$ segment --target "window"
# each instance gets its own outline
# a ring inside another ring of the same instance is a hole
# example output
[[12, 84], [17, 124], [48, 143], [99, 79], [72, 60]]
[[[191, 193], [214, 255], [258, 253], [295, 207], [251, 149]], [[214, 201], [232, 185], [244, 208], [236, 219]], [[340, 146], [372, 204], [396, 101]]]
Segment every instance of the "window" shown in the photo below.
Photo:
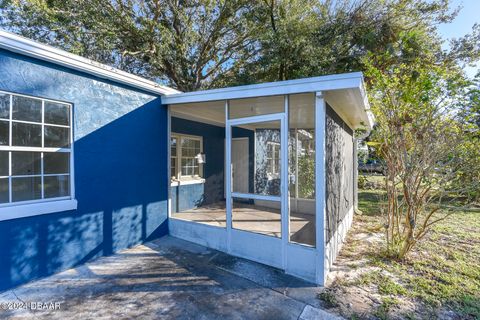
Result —
[[72, 139], [71, 120], [71, 105], [66, 103], [25, 96], [6, 92], [0, 92], [0, 207], [22, 204], [71, 199], [72, 195], [71, 180]]
[[172, 135], [171, 140], [171, 178], [177, 178], [177, 137], [173, 137]]
[[203, 142], [201, 137], [182, 135], [172, 133], [171, 138], [171, 180], [192, 180], [201, 178], [203, 169], [203, 165], [198, 160], [203, 150]]
[[267, 174], [268, 174], [270, 179], [274, 179], [279, 178], [280, 172], [280, 143], [276, 142], [268, 141], [270, 142], [267, 142]]

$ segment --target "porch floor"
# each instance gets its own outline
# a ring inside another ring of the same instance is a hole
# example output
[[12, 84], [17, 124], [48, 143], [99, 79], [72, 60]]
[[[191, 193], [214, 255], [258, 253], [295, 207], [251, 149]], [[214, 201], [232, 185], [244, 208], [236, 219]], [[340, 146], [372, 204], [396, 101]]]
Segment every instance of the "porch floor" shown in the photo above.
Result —
[[[233, 228], [262, 234], [270, 236], [281, 237], [281, 221], [280, 210], [251, 204], [235, 203], [232, 212], [232, 218]], [[173, 218], [201, 223], [214, 226], [222, 227], [226, 227], [226, 217], [225, 202], [218, 202], [213, 204], [207, 205], [177, 213], [172, 214]], [[305, 214], [294, 212], [290, 213], [290, 241], [315, 246], [315, 216], [310, 214]]]

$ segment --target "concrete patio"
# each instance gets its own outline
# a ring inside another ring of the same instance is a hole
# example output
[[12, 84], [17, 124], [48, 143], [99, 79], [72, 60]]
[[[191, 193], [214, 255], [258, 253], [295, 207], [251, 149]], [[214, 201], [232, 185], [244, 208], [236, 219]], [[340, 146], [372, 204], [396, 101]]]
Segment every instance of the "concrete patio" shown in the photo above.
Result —
[[[321, 309], [320, 301], [316, 298], [321, 288], [285, 274], [279, 270], [226, 254], [171, 237], [166, 236], [155, 241], [126, 250], [115, 255], [98, 260], [44, 279], [35, 281], [0, 294], [0, 318], [5, 319], [159, 319], [326, 319], [340, 319]], [[23, 302], [60, 303], [59, 310], [32, 310], [23, 308], [15, 310], [3, 310], [13, 303], [19, 304]]]

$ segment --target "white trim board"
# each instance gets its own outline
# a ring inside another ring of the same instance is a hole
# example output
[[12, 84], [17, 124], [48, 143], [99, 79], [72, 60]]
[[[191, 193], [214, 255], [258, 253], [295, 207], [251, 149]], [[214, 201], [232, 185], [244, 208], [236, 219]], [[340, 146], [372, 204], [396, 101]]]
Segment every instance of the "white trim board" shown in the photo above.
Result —
[[67, 199], [69, 200], [63, 200], [49, 201], [39, 202], [27, 204], [20, 204], [12, 206], [0, 208], [0, 221], [9, 220], [40, 215], [46, 214], [66, 211], [73, 210], [77, 209], [77, 200]]
[[123, 84], [155, 94], [160, 95], [164, 95], [180, 93], [179, 91], [146, 79], [97, 62], [47, 45], [42, 44], [7, 31], [0, 30], [0, 48], [27, 56], [86, 73], [102, 78]]

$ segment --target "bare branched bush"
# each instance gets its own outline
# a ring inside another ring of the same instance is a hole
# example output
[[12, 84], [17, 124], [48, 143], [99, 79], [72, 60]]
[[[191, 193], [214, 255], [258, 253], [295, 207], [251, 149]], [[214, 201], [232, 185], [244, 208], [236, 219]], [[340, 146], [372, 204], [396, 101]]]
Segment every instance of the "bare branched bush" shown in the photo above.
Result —
[[380, 71], [370, 66], [369, 73], [376, 79], [372, 86], [370, 99], [377, 123], [372, 140], [378, 153], [384, 160], [387, 167], [385, 179], [386, 205], [383, 209], [386, 218], [385, 225], [388, 254], [402, 260], [427, 233], [434, 224], [447, 218], [450, 214], [448, 205], [461, 199], [462, 195], [467, 193], [469, 186], [460, 186], [454, 183], [460, 175], [469, 170], [464, 150], [465, 142], [464, 126], [457, 116], [457, 109], [462, 100], [462, 93], [466, 84], [453, 74], [441, 68], [422, 68], [414, 63], [397, 66], [387, 71]]

